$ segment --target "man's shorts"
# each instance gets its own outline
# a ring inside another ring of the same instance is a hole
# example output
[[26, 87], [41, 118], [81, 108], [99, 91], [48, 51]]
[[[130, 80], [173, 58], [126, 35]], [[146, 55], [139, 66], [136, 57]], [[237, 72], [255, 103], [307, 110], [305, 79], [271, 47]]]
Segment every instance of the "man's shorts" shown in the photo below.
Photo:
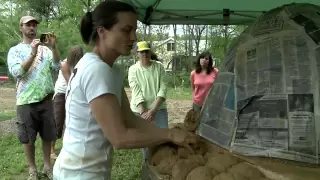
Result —
[[56, 130], [57, 138], [61, 138], [63, 133], [65, 122], [65, 113], [66, 115], [65, 106], [65, 102], [66, 102], [65, 98], [65, 94], [63, 93], [57, 93], [54, 97], [53, 103], [54, 109], [54, 116], [56, 124]]
[[18, 130], [18, 138], [21, 143], [26, 144], [33, 144], [36, 140], [38, 132], [42, 140], [49, 141], [55, 141], [57, 137], [56, 134], [56, 129], [53, 111], [52, 95], [48, 95], [42, 101], [35, 103], [17, 106], [17, 122], [16, 122]]

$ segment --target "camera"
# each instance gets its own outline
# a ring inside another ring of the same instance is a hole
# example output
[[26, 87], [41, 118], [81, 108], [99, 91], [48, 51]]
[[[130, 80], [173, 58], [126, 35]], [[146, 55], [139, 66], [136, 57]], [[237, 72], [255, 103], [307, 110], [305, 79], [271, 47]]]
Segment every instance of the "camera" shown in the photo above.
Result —
[[40, 37], [40, 42], [43, 43], [49, 43], [49, 35], [52, 33], [42, 33]]

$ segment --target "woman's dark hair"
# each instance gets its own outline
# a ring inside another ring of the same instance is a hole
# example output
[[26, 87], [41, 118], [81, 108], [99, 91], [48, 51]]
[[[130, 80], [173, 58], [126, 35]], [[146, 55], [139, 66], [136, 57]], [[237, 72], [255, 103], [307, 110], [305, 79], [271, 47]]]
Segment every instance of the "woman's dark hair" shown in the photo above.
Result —
[[102, 2], [91, 12], [88, 12], [82, 17], [80, 25], [80, 30], [82, 39], [85, 44], [89, 44], [92, 42], [96, 42], [98, 35], [96, 29], [101, 26], [105, 28], [106, 29], [111, 29], [118, 21], [117, 13], [122, 12], [129, 12], [136, 13], [136, 11], [134, 7], [126, 3], [120, 1], [114, 0], [107, 0]]
[[78, 62], [82, 57], [84, 54], [83, 49], [80, 45], [76, 45], [72, 47], [71, 47], [69, 51], [68, 52], [67, 61], [70, 67], [70, 68], [72, 72], [74, 68]]
[[214, 70], [213, 63], [213, 61], [211, 53], [207, 51], [203, 52], [198, 56], [196, 63], [195, 61], [196, 68], [195, 70], [197, 74], [201, 72], [202, 70], [202, 68], [200, 64], [200, 59], [208, 57], [209, 58], [209, 62], [207, 68], [206, 73], [209, 74]]
[[156, 61], [160, 61], [159, 60], [156, 54], [152, 51], [151, 52], [151, 59]]

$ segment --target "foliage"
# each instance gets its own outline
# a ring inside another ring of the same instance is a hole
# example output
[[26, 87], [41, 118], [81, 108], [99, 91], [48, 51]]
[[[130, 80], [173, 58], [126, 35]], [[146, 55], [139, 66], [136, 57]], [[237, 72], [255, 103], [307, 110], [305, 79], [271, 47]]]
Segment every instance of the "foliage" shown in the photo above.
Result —
[[[66, 57], [68, 49], [74, 45], [82, 45], [88, 50], [87, 46], [83, 45], [79, 31], [79, 25], [81, 17], [85, 11], [91, 10], [102, 0], [14, 0], [6, 1], [0, 0], [1, 5], [0, 10], [0, 39], [2, 43], [0, 46], [0, 66], [5, 66], [7, 53], [10, 48], [21, 41], [21, 34], [19, 28], [19, 20], [21, 16], [30, 14], [37, 17], [41, 22], [38, 27], [38, 35], [45, 32], [54, 32], [57, 36], [62, 60]], [[194, 59], [195, 55], [190, 56], [190, 54], [199, 54], [199, 40], [206, 40], [206, 49], [213, 53], [216, 59], [216, 64], [220, 66], [224, 57], [225, 52], [233, 38], [237, 36], [246, 27], [242, 26], [219, 26], [203, 25], [199, 26], [194, 25], [190, 26], [183, 26], [175, 30], [181, 32], [173, 36], [178, 40], [186, 40], [182, 44], [184, 51], [174, 52], [163, 52], [164, 56], [168, 56], [168, 59], [172, 59], [175, 55], [182, 56], [186, 55], [190, 58]], [[156, 25], [148, 27], [138, 22], [137, 36], [139, 40], [145, 39], [151, 42], [156, 41], [161, 41], [166, 40], [169, 36], [168, 30], [172, 29], [170, 25], [156, 26]], [[168, 76], [168, 84], [173, 87], [180, 86], [188, 86], [190, 72], [193, 68], [191, 59], [185, 58], [185, 62], [180, 62], [184, 67], [184, 73], [178, 73], [174, 79], [174, 73]], [[125, 73], [127, 73], [128, 67], [134, 63], [135, 56], [129, 56], [118, 62], [122, 65]], [[124, 84], [129, 84], [126, 79]]]

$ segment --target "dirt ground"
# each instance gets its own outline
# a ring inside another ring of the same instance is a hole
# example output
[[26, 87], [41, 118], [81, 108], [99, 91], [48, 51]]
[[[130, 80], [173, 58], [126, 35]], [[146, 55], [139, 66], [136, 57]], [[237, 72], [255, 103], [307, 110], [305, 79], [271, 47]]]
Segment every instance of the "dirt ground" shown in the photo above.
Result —
[[[169, 121], [170, 123], [174, 123], [183, 121], [184, 118], [186, 113], [190, 108], [192, 102], [189, 100], [173, 100], [169, 99], [167, 100], [169, 116]], [[9, 113], [15, 111], [16, 108], [15, 103], [15, 92], [14, 88], [4, 88], [0, 87], [0, 113]], [[14, 121], [0, 121], [0, 134], [5, 134], [14, 131]], [[130, 100], [131, 94], [130, 89], [126, 89], [129, 98]]]
[[15, 95], [15, 90], [12, 88], [0, 88], [0, 113], [5, 113], [15, 111], [16, 108], [15, 103], [16, 102]]

